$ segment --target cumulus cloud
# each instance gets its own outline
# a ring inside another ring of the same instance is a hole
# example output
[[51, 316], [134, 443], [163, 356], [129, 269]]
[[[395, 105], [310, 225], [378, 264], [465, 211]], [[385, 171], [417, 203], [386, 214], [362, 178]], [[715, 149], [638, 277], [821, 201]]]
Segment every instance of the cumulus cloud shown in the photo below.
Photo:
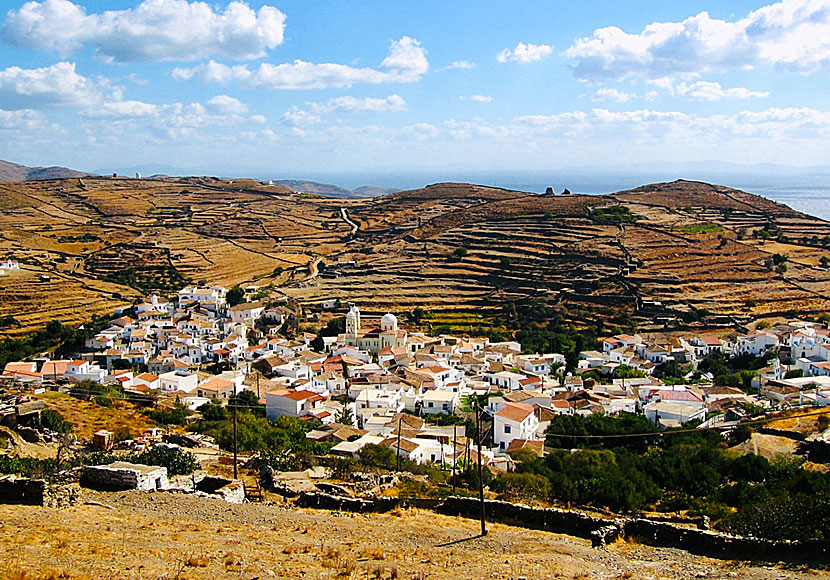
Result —
[[[0, 108], [8, 110], [33, 109], [68, 106], [88, 106], [100, 101], [109, 89], [108, 82], [102, 79], [91, 80], [77, 73], [74, 63], [62, 62], [47, 67], [32, 69], [23, 69], [19, 67], [10, 67], [0, 71]], [[119, 93], [116, 88], [112, 92]]]
[[310, 102], [306, 103], [306, 109], [295, 106], [282, 115], [282, 124], [294, 127], [303, 127], [322, 123], [323, 119], [322, 115], [334, 113], [379, 112], [390, 112], [403, 111], [407, 108], [405, 100], [396, 94], [383, 98], [374, 98], [370, 97], [362, 98], [347, 96], [329, 99], [326, 103], [320, 103]]
[[591, 82], [606, 82], [638, 77], [647, 78], [669, 77], [752, 68], [761, 65], [774, 65], [783, 69], [803, 72], [830, 71], [830, 6], [826, 0], [784, 0], [752, 12], [735, 23], [713, 18], [705, 11], [679, 22], [657, 22], [647, 25], [641, 33], [631, 34], [613, 26], [595, 30], [592, 36], [579, 39], [571, 45], [565, 53], [573, 62], [573, 74], [579, 80]]
[[302, 127], [322, 123], [322, 118], [320, 115], [314, 114], [306, 110], [301, 109], [297, 107], [294, 107], [290, 110], [285, 112], [282, 117], [281, 123], [293, 127]]
[[737, 99], [764, 98], [769, 96], [769, 92], [752, 91], [742, 87], [729, 88], [723, 89], [720, 84], [716, 82], [699, 81], [691, 84], [683, 82], [677, 85], [674, 89], [675, 94], [696, 100], [715, 101], [726, 99]]
[[41, 113], [37, 111], [29, 110], [21, 110], [9, 111], [0, 109], [0, 131], [14, 132], [17, 131], [30, 131], [44, 128], [46, 123]]
[[207, 101], [207, 107], [211, 110], [218, 113], [223, 114], [241, 115], [248, 112], [248, 106], [236, 98], [225, 95], [217, 95]]
[[603, 88], [599, 88], [591, 100], [598, 101], [612, 100], [618, 102], [625, 102], [636, 96], [630, 93], [622, 92], [615, 88]]
[[539, 61], [552, 54], [553, 46], [542, 44], [541, 45], [527, 44], [519, 42], [515, 49], [505, 49], [498, 53], [497, 58], [498, 62], [503, 63], [511, 62], [524, 63], [529, 63]]
[[360, 83], [378, 84], [415, 82], [430, 69], [425, 51], [417, 40], [404, 36], [400, 40], [392, 41], [388, 55], [377, 68], [358, 68], [342, 64], [328, 63], [317, 64], [298, 60], [277, 65], [265, 63], [254, 69], [244, 65], [228, 66], [214, 61], [191, 68], [175, 68], [171, 75], [178, 80], [198, 80], [204, 83], [216, 83], [225, 85], [233, 81], [246, 88], [269, 90], [291, 90], [348, 87]]
[[349, 113], [364, 111], [377, 112], [402, 111], [406, 109], [406, 103], [404, 99], [396, 94], [383, 98], [359, 98], [351, 96], [347, 96], [330, 99], [327, 103], [323, 104], [317, 103], [309, 103], [310, 109], [313, 113], [324, 114], [336, 112]]
[[129, 131], [135, 133], [147, 131], [157, 139], [168, 140], [190, 136], [208, 127], [231, 127], [248, 123], [262, 124], [265, 120], [261, 115], [246, 116], [247, 106], [236, 99], [223, 95], [212, 98], [205, 103], [184, 103], [180, 102], [157, 104], [133, 100], [112, 100], [81, 110], [80, 117], [87, 120], [88, 128], [96, 128], [108, 133]]
[[238, 60], [257, 58], [283, 42], [285, 15], [274, 7], [264, 6], [255, 11], [244, 2], [234, 1], [221, 10], [208, 3], [183, 0], [145, 0], [133, 9], [105, 11], [99, 14], [87, 14], [84, 8], [68, 0], [27, 1], [19, 10], [10, 10], [2, 28], [2, 36], [5, 41], [20, 47], [53, 51], [65, 56], [87, 45], [95, 47], [95, 56], [107, 62], [120, 62], [190, 60], [214, 57]]

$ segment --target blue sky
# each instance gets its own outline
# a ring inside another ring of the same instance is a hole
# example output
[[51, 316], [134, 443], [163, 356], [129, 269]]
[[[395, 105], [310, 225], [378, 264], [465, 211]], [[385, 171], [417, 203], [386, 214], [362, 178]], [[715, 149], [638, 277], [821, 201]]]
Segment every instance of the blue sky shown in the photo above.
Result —
[[197, 173], [291, 176], [343, 172], [535, 170], [713, 160], [738, 163], [827, 164], [830, 147], [830, 0], [786, 0], [782, 2], [611, 2], [497, 1], [236, 2], [44, 0], [25, 3], [6, 0], [0, 33], [0, 158], [29, 165], [65, 165], [85, 170], [163, 163]]

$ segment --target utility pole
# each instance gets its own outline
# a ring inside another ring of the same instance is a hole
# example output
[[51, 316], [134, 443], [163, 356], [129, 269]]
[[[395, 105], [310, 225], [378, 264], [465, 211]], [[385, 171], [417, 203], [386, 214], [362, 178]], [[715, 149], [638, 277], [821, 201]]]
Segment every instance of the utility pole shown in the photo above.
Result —
[[398, 428], [397, 441], [396, 464], [396, 471], [400, 473], [400, 460], [401, 438], [401, 430], [402, 416], [399, 416]]
[[233, 407], [232, 409], [233, 421], [233, 473], [234, 479], [238, 479], [237, 466], [237, 456], [238, 452], [237, 441], [237, 407], [236, 394], [232, 400]]
[[452, 485], [453, 493], [455, 493], [456, 481], [456, 471], [457, 449], [457, 425], [453, 425], [453, 454], [452, 477]]
[[487, 535], [485, 516], [486, 518], [483, 487], [482, 466], [482, 450], [481, 446], [482, 440], [481, 417], [481, 411], [480, 402], [476, 399], [476, 414], [477, 436], [478, 464], [479, 494], [480, 503], [481, 537], [486, 536]]

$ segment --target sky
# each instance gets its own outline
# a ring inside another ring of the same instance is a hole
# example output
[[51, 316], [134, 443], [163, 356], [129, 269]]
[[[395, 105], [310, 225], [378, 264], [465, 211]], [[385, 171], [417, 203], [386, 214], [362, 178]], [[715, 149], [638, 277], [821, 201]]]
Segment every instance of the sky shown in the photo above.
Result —
[[687, 163], [777, 164], [803, 166], [830, 165], [830, 0], [742, 1], [498, 1], [366, 0], [311, 2], [304, 0], [190, 2], [186, 0], [48, 0], [25, 2], [3, 0], [0, 15], [0, 159], [31, 165], [62, 165], [87, 171], [157, 164], [200, 174], [293, 177], [322, 173], [532, 171]]

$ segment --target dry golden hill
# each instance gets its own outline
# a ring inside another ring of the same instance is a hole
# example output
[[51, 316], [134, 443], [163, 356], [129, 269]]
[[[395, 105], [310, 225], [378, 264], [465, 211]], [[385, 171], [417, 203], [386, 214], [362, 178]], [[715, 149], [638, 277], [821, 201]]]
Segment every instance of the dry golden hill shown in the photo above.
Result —
[[[0, 256], [20, 259], [21, 269], [0, 277], [0, 316], [12, 315], [20, 324], [0, 329], [9, 336], [26, 332], [53, 318], [68, 323], [107, 313], [152, 291], [169, 295], [186, 283], [273, 285], [276, 292], [307, 305], [332, 296], [356, 302], [370, 315], [388, 310], [401, 313], [420, 305], [434, 313], [433, 323], [464, 329], [487, 325], [507, 300], [524, 301], [532, 298], [559, 305], [573, 318], [604, 317], [611, 322], [632, 316], [652, 317], [693, 308], [725, 315], [768, 315], [793, 311], [815, 313], [830, 310], [830, 272], [820, 266], [822, 257], [830, 255], [830, 224], [751, 194], [704, 183], [682, 181], [651, 185], [606, 196], [540, 195], [469, 184], [440, 184], [373, 198], [348, 200], [296, 193], [254, 181], [207, 178], [142, 179], [86, 177], [60, 180], [0, 184]], [[787, 255], [786, 270], [776, 271], [767, 263], [774, 254]]]

